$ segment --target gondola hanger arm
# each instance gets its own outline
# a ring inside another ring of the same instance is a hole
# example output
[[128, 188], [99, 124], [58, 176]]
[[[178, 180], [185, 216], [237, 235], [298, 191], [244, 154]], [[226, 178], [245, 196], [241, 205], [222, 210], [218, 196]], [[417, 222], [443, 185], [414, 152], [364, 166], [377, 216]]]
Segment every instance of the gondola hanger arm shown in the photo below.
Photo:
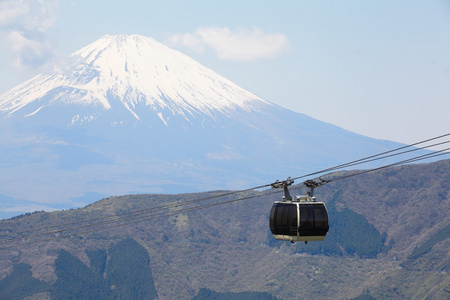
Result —
[[323, 178], [319, 177], [318, 180], [307, 180], [304, 182], [303, 183], [306, 187], [310, 189], [308, 193], [310, 197], [313, 197], [314, 189], [327, 183], [331, 181], [329, 180], [324, 180]]
[[289, 176], [286, 180], [282, 181], [277, 180], [273, 183], [271, 184], [272, 188], [283, 188], [284, 190], [284, 194], [283, 201], [292, 201], [293, 199], [289, 192], [288, 186], [292, 185], [295, 182]]

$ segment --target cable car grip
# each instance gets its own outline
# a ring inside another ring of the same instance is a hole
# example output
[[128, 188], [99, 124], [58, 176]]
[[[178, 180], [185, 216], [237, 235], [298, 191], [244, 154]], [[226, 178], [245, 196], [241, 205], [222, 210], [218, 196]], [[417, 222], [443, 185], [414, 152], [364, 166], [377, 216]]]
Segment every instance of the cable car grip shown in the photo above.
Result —
[[329, 180], [325, 180], [319, 176], [318, 181], [314, 180], [307, 180], [302, 183], [306, 186], [304, 187], [311, 189], [307, 192], [308, 196], [313, 197], [314, 189], [331, 181]]
[[283, 202], [284, 201], [292, 201], [293, 199], [289, 192], [288, 186], [292, 185], [295, 182], [289, 176], [286, 180], [282, 181], [277, 180], [273, 183], [271, 184], [272, 188], [283, 188], [284, 190]]

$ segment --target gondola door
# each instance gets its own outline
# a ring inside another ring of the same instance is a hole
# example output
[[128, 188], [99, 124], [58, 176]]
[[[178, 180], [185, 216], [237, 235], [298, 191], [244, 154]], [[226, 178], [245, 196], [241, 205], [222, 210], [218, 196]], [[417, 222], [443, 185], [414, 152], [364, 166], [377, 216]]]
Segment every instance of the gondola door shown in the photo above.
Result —
[[325, 205], [320, 202], [316, 203], [300, 203], [299, 207], [300, 209], [300, 217], [299, 236], [301, 237], [300, 241], [323, 241], [329, 229], [328, 218], [328, 214]]
[[275, 202], [270, 213], [270, 228], [273, 235], [275, 239], [291, 241], [297, 239], [299, 223], [299, 209], [297, 203], [281, 202]]

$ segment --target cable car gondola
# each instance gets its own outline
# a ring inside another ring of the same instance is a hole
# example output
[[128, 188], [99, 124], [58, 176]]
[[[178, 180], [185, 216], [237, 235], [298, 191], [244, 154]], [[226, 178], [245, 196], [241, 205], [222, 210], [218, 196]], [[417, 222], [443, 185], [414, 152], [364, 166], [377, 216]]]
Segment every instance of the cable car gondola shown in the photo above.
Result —
[[293, 243], [296, 241], [303, 241], [306, 243], [309, 241], [323, 241], [329, 229], [328, 213], [324, 203], [315, 201], [315, 197], [312, 196], [314, 188], [326, 182], [322, 181], [318, 182], [310, 181], [305, 182], [305, 185], [311, 189], [306, 195], [299, 196], [294, 199], [290, 195], [287, 187], [293, 183], [293, 180], [288, 180], [281, 182], [278, 181], [271, 185], [276, 188], [284, 188], [285, 195], [281, 201], [276, 201], [273, 205], [270, 214], [270, 229], [275, 239], [289, 241]]

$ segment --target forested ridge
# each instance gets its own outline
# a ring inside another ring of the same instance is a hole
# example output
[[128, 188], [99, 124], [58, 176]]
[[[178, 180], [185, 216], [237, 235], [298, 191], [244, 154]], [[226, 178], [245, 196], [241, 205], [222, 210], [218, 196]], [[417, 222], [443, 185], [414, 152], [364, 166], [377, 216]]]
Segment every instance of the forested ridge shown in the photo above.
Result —
[[[272, 239], [268, 226], [268, 216], [272, 203], [280, 198], [281, 194], [263, 196], [263, 191], [249, 191], [240, 196], [259, 196], [248, 200], [94, 232], [0, 251], [0, 299], [22, 299], [34, 295], [43, 299], [207, 299], [224, 297], [246, 299], [264, 299], [335, 299], [436, 298], [449, 298], [449, 251], [450, 159], [428, 164], [409, 165], [357, 176], [317, 188], [314, 196], [326, 203], [330, 218], [330, 230], [324, 242], [297, 243], [293, 245]], [[3, 234], [145, 209], [163, 204], [202, 198], [224, 192], [216, 191], [207, 193], [166, 195], [131, 195], [105, 198], [84, 208], [50, 213], [40, 212], [0, 222], [0, 230]], [[292, 185], [291, 194], [300, 194], [305, 191]], [[233, 199], [228, 195], [223, 201]]]

